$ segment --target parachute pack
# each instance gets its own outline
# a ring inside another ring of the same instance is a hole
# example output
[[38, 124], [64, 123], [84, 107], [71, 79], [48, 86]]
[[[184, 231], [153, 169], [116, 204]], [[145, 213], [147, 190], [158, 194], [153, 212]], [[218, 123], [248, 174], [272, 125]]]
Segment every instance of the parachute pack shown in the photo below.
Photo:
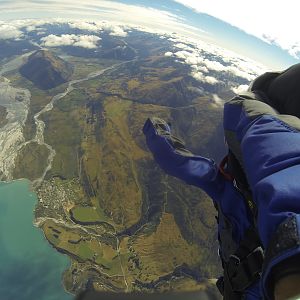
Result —
[[[253, 236], [254, 241], [259, 236], [262, 242], [261, 247], [266, 249], [262, 267], [262, 285], [264, 296], [268, 299], [272, 299], [272, 292], [275, 282], [285, 274], [293, 272], [300, 272], [299, 267], [295, 269], [295, 264], [288, 263], [289, 259], [295, 260], [295, 255], [299, 254], [299, 233], [298, 229], [300, 205], [298, 198], [299, 192], [297, 178], [299, 178], [300, 165], [300, 100], [300, 65], [298, 64], [282, 72], [272, 72], [266, 73], [256, 79], [250, 87], [248, 92], [235, 97], [224, 105], [224, 123], [225, 137], [230, 149], [227, 164], [227, 169], [237, 183], [237, 188], [242, 192], [253, 217], [253, 224], [257, 230], [257, 237]], [[284, 262], [284, 268], [277, 267]]]

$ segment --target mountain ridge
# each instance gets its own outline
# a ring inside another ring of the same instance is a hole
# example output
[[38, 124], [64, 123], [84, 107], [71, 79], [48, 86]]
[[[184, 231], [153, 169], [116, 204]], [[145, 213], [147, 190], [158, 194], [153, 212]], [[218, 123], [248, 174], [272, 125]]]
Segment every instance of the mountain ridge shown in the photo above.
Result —
[[71, 76], [73, 72], [72, 66], [61, 58], [50, 51], [46, 50], [38, 50], [29, 56], [27, 61], [20, 69], [21, 75], [31, 81], [34, 85], [43, 90], [51, 89], [68, 81]]

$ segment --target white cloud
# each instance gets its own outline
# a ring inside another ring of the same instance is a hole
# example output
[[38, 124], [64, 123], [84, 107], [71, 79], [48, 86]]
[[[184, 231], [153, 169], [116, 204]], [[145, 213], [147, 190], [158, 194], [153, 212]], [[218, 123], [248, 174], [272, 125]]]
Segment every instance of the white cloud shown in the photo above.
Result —
[[127, 36], [127, 31], [126, 33], [123, 29], [119, 28], [117, 29], [116, 29], [110, 32], [110, 35], [114, 36], [125, 37]]
[[125, 37], [127, 36], [127, 32], [124, 29], [124, 25], [123, 27], [118, 25], [106, 25], [108, 26], [104, 26], [104, 30], [109, 31], [110, 31], [110, 35], [115, 36], [121, 37]]
[[82, 21], [78, 20], [80, 21], [76, 21], [68, 22], [68, 24], [71, 28], [85, 30], [95, 32], [101, 31], [102, 27], [93, 22]]
[[208, 83], [212, 85], [217, 84], [219, 81], [215, 78], [211, 76], [206, 76], [200, 72], [193, 72], [191, 75], [197, 80], [201, 81], [202, 82]]
[[299, 19], [298, 2], [293, 0], [277, 1], [265, 0], [267, 1], [253, 0], [249, 3], [244, 1], [236, 0], [219, 1], [209, 0], [173, 0], [175, 1], [192, 8], [199, 12], [206, 13], [231, 24], [269, 43], [275, 44], [288, 51], [292, 55], [299, 58], [300, 56], [300, 42], [299, 29], [297, 25], [297, 20]]
[[179, 48], [184, 50], [187, 51], [193, 52], [193, 48], [187, 45], [188, 44], [181, 43], [179, 43], [174, 46], [177, 48]]
[[[265, 67], [225, 49], [210, 44], [203, 41], [194, 43], [190, 40], [186, 40], [179, 42], [179, 38], [172, 37], [169, 40], [173, 42], [174, 51], [173, 56], [177, 58], [182, 62], [191, 66], [192, 70], [192, 75], [195, 79], [212, 84], [215, 84], [221, 81], [213, 77], [209, 76], [209, 74], [204, 75], [204, 73], [208, 73], [212, 71], [217, 73], [224, 72], [246, 79], [247, 81], [251, 81], [266, 71], [266, 67]], [[177, 51], [177, 48], [184, 49], [188, 49], [188, 51], [184, 50]], [[173, 54], [168, 53], [169, 57]]]
[[191, 54], [190, 52], [184, 51], [179, 51], [173, 54], [178, 58], [186, 60]]
[[166, 52], [165, 55], [167, 57], [172, 57], [173, 55], [173, 53], [171, 52]]
[[47, 24], [54, 24], [56, 23], [56, 19], [49, 20], [33, 19], [23, 19], [19, 20], [14, 20], [9, 22], [9, 23], [19, 29], [25, 30], [28, 32], [41, 30], [40, 26], [41, 27]]
[[[204, 62], [204, 59], [201, 57], [193, 55], [191, 55], [186, 58], [186, 63], [190, 65], [194, 65], [198, 66], [200, 64]], [[201, 70], [205, 72], [207, 72], [207, 68], [203, 68], [202, 66]]]
[[226, 67], [226, 71], [231, 73], [239, 77], [241, 77], [247, 79], [248, 81], [252, 81], [257, 75], [258, 74], [254, 74], [248, 69], [242, 69], [239, 67], [233, 65]]
[[77, 38], [74, 43], [73, 46], [81, 47], [86, 48], [91, 48], [89, 49], [96, 48], [97, 48], [97, 44], [101, 39], [101, 38], [96, 36], [80, 35], [82, 36], [77, 36]]
[[23, 38], [23, 33], [15, 26], [7, 24], [3, 22], [1, 23], [0, 24], [0, 40], [3, 39], [20, 39], [22, 36]]
[[223, 71], [227, 71], [227, 67], [218, 62], [213, 60], [205, 59], [204, 62], [203, 62], [207, 69], [214, 71], [220, 72]]
[[26, 27], [26, 31], [29, 32], [36, 31], [36, 27], [34, 25], [30, 25]]
[[[173, 57], [182, 63], [189, 65], [191, 68], [191, 74], [196, 80], [213, 85], [218, 84], [227, 85], [228, 88], [238, 90], [240, 79], [236, 78], [241, 78], [249, 82], [251, 81], [261, 74], [267, 71], [267, 68], [251, 60], [237, 54], [215, 45], [202, 41], [185, 38], [173, 35], [169, 40], [173, 43], [173, 52], [169, 52], [165, 53], [166, 56]], [[241, 85], [239, 90], [241, 89], [246, 85]]]
[[46, 37], [41, 38], [42, 43], [43, 41], [43, 46], [49, 47], [68, 46], [73, 46], [86, 48], [90, 49], [97, 48], [97, 44], [101, 39], [100, 37], [93, 35], [86, 35], [64, 34], [60, 36], [59, 36], [51, 34]]
[[[197, 60], [197, 58], [193, 58], [189, 59], [189, 57], [186, 61], [187, 65], [188, 63], [194, 71], [201, 71], [203, 73], [209, 73], [209, 71], [206, 66], [194, 64], [196, 63], [194, 62], [198, 63]], [[189, 62], [191, 61], [192, 63], [190, 64]]]
[[250, 85], [240, 85], [236, 87], [232, 87], [231, 89], [235, 94], [239, 94], [248, 90], [249, 86]]
[[219, 82], [217, 79], [211, 76], [205, 76], [205, 82], [212, 84], [215, 84]]
[[[102, 20], [107, 20], [110, 22], [116, 22], [120, 25], [137, 28], [141, 28], [146, 31], [163, 35], [166, 33], [170, 34], [174, 32], [185, 35], [193, 36], [199, 38], [199, 35], [207, 35], [204, 31], [197, 27], [187, 25], [185, 20], [177, 15], [165, 10], [161, 10], [143, 6], [126, 4], [117, 1], [99, 0], [91, 0], [87, 1], [77, 0], [62, 0], [64, 1], [52, 0], [43, 1], [27, 0], [22, 1], [15, 0], [0, 2], [0, 19], [16, 19], [22, 16], [22, 18], [35, 17], [42, 18], [46, 20], [54, 15], [58, 18], [68, 19], [76, 28], [80, 27], [85, 30], [94, 31], [98, 31], [98, 23], [94, 21], [94, 25], [89, 21]], [[126, 34], [124, 27], [111, 29], [111, 34], [124, 37]]]
[[212, 99], [214, 104], [216, 105], [214, 106], [223, 107], [224, 103], [224, 99], [223, 101], [217, 94], [213, 94], [213, 99]]
[[45, 31], [41, 30], [40, 30], [35, 33], [38, 35], [44, 35], [47, 33]]
[[76, 21], [73, 21], [68, 23], [71, 28], [73, 28], [94, 32], [107, 31], [111, 33], [109, 34], [113, 36], [126, 37], [128, 33], [124, 30], [127, 29], [127, 26], [117, 24], [113, 23], [104, 22], [97, 22], [99, 21], [92, 22], [80, 20]]
[[72, 29], [78, 29], [92, 32], [97, 34], [104, 31], [108, 32], [111, 36], [125, 37], [127, 36], [129, 29], [134, 28], [123, 24], [119, 24], [115, 22], [99, 21], [71, 20], [67, 19], [55, 18], [57, 19], [40, 20], [32, 19], [16, 20], [10, 21], [10, 26], [7, 22], [1, 21], [0, 26], [0, 31], [2, 25], [6, 31], [8, 27], [17, 31], [22, 34], [21, 29], [30, 32], [34, 31], [41, 32], [45, 32], [44, 25], [57, 24], [57, 25], [61, 24], [65, 24], [69, 25]]
[[[191, 37], [187, 38], [179, 34], [163, 32], [163, 36], [173, 43], [173, 52], [169, 51], [165, 53], [166, 56], [173, 57], [183, 63], [188, 64], [191, 68], [191, 74], [198, 80], [212, 84], [222, 83], [222, 79], [220, 75], [223, 72], [246, 79], [247, 81], [251, 81], [260, 74], [266, 71], [266, 68], [233, 52], [201, 40]], [[148, 32], [154, 33], [153, 30], [144, 27], [119, 24], [117, 22], [95, 21], [59, 19], [45, 20], [28, 20], [11, 21], [10, 25], [4, 22], [0, 22], [0, 27], [11, 28], [13, 33], [9, 36], [22, 36], [22, 30], [42, 32], [47, 31], [44, 25], [55, 24], [68, 24], [71, 28], [85, 30], [96, 34], [84, 35], [67, 34], [57, 35], [52, 34], [41, 39], [42, 45], [47, 47], [68, 46], [66, 45], [92, 49], [96, 48], [101, 38], [97, 35], [104, 31], [108, 32], [109, 34], [124, 37], [131, 31], [135, 29]], [[231, 86], [236, 87], [236, 84], [230, 82]], [[155, 33], [161, 36], [162, 31]], [[6, 30], [6, 35], [9, 31], [10, 30]]]
[[[193, 20], [185, 19], [175, 11], [175, 13], [170, 12], [168, 7], [161, 5], [161, 9], [155, 9], [150, 7], [146, 7], [142, 4], [138, 5], [127, 4], [116, 1], [100, 0], [91, 0], [87, 1], [77, 0], [49, 0], [45, 1], [31, 0], [12, 0], [0, 1], [0, 19], [5, 20], [12, 20], [20, 18], [41, 18], [45, 20], [54, 16], [67, 19], [72, 19], [74, 23], [87, 22], [80, 25], [83, 29], [97, 33], [98, 27], [87, 20], [108, 20], [146, 30], [150, 32], [162, 34], [176, 32], [182, 35], [198, 38], [225, 44], [220, 38], [216, 36], [204, 31], [196, 22], [194, 26], [188, 25]], [[193, 8], [198, 11], [207, 13], [232, 24], [251, 34], [256, 36], [269, 43], [274, 43], [280, 45], [283, 49], [287, 49], [290, 54], [296, 57], [300, 54], [300, 40], [295, 22], [298, 18], [298, 12], [292, 0], [286, 0], [283, 6], [282, 1], [274, 1], [268, 0], [264, 1], [254, 0], [249, 4], [239, 0], [218, 1], [210, 0], [173, 0]], [[120, 36], [125, 36], [127, 31], [123, 29], [110, 33]], [[260, 54], [259, 52], [252, 57], [261, 57], [261, 59], [266, 59], [264, 55]], [[251, 56], [250, 51], [241, 50], [241, 48], [236, 48]], [[274, 63], [275, 66], [280, 65], [280, 63]]]
[[[225, 72], [245, 79], [250, 81], [260, 74], [266, 71], [266, 68], [252, 61], [220, 47], [203, 41], [199, 41], [199, 39], [187, 38], [175, 33], [168, 35], [165, 31], [163, 36], [173, 43], [174, 51], [164, 54], [169, 57], [173, 56], [191, 67], [191, 72], [196, 79], [212, 84], [223, 81], [216, 77], [215, 73]], [[148, 32], [147, 28], [138, 27], [116, 23], [116, 22], [97, 21], [75, 20], [77, 21], [62, 19], [54, 19], [52, 20], [26, 20], [12, 21], [10, 25], [4, 22], [0, 22], [0, 28], [10, 26], [16, 35], [22, 36], [21, 28], [31, 31], [43, 32], [45, 24], [67, 24], [72, 28], [85, 30], [96, 34], [86, 35], [63, 34], [59, 36], [52, 34], [41, 39], [42, 44], [47, 47], [55, 47], [65, 45], [69, 45], [91, 49], [96, 48], [101, 38], [96, 35], [104, 31], [109, 32], [109, 34], [123, 37], [127, 35], [130, 30], [139, 29]], [[210, 72], [215, 72], [212, 77]]]

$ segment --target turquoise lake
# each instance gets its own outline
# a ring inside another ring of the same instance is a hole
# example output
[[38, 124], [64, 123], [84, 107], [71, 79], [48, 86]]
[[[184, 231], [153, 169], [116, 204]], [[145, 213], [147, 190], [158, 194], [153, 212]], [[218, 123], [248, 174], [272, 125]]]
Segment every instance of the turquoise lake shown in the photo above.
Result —
[[17, 181], [9, 183], [0, 183], [0, 299], [11, 300], [69, 300], [75, 298], [65, 292], [61, 282], [63, 273], [70, 263], [69, 259], [52, 248], [45, 239], [41, 230], [33, 226], [33, 213], [37, 198], [35, 194], [31, 192], [27, 181]]

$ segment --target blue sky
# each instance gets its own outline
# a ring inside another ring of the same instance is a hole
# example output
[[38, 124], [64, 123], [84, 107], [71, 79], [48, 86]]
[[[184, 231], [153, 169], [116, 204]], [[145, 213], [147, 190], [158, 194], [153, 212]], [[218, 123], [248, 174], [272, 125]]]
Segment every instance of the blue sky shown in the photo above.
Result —
[[[119, 2], [136, 4], [137, 5], [143, 5], [146, 7], [152, 7], [169, 11], [184, 18], [188, 24], [202, 29], [208, 32], [214, 41], [220, 45], [237, 52], [264, 64], [276, 68], [285, 68], [293, 64], [300, 62], [297, 58], [288, 53], [289, 52], [278, 45], [267, 42], [253, 35], [246, 32], [241, 28], [232, 25], [220, 19], [206, 13], [200, 12], [193, 9], [189, 6], [184, 5], [175, 1], [169, 0], [162, 1], [140, 0], [124, 0]], [[254, 12], [251, 19], [249, 17], [249, 23], [254, 23], [258, 15]], [[209, 0], [212, 5], [216, 7], [219, 5], [218, 1]], [[269, 20], [268, 14], [264, 12], [265, 21], [268, 22]], [[236, 10], [232, 11], [232, 16], [240, 13]], [[194, 1], [200, 4], [204, 1]], [[243, 2], [246, 7], [248, 2]], [[249, 10], [249, 7], [245, 8], [243, 10]], [[258, 10], [260, 6], [254, 9]], [[253, 7], [256, 3], [252, 3]], [[271, 10], [269, 14], [273, 14]], [[282, 16], [280, 20], [282, 22]]]
[[[118, 1], [96, 0], [81, 1], [77, 0], [39, 0], [12, 0], [8, 1], [0, 0], [0, 20], [31, 18], [51, 18], [56, 17], [78, 19], [118, 21], [125, 23], [156, 27], [167, 32], [175, 32], [194, 39], [204, 40], [219, 45], [255, 60], [273, 69], [282, 69], [299, 62], [297, 34], [293, 35], [292, 28], [287, 35], [288, 29], [282, 30], [281, 27], [276, 27], [277, 10], [269, 14], [265, 12], [258, 14], [255, 5], [256, 0], [252, 0], [253, 11], [248, 7], [244, 8], [248, 2], [229, 0], [226, 1], [227, 5], [223, 7], [224, 1], [210, 0], [195, 1], [191, 0], [166, 0], [162, 1], [156, 0], [122, 0]], [[247, 10], [248, 15], [242, 15]], [[240, 2], [244, 2], [243, 6], [239, 5]], [[274, 2], [266, 0], [269, 4]], [[243, 18], [239, 19], [240, 14]], [[287, 15], [287, 19], [291, 16]]]

